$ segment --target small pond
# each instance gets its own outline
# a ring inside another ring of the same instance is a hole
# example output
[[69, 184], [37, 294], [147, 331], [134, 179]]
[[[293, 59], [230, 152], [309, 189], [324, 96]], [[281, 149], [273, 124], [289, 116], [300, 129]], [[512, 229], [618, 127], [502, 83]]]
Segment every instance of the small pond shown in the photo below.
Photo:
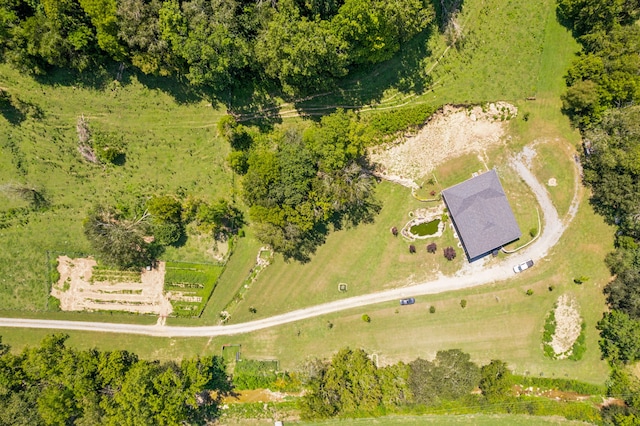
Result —
[[420, 236], [426, 236], [435, 234], [438, 230], [439, 225], [441, 220], [439, 219], [435, 219], [429, 222], [425, 222], [415, 225], [411, 226], [410, 231], [413, 235]]

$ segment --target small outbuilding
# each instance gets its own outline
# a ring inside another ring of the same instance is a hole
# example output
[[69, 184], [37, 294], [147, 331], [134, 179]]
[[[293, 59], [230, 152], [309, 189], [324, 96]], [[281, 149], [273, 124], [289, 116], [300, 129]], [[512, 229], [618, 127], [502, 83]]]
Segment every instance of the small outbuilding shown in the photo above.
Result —
[[461, 241], [469, 261], [475, 260], [517, 239], [522, 235], [497, 174], [495, 170], [491, 170], [444, 190], [442, 194], [458, 235]]

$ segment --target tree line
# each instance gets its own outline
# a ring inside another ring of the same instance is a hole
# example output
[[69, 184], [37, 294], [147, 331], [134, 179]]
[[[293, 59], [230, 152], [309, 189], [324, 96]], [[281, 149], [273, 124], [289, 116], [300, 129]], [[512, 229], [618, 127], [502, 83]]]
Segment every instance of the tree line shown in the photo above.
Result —
[[[611, 424], [610, 420], [624, 413], [625, 408], [613, 405], [603, 409], [603, 416], [592, 402], [563, 402], [519, 394], [518, 389], [532, 386], [598, 396], [605, 392], [601, 387], [564, 379], [513, 375], [505, 362], [497, 359], [479, 367], [468, 354], [458, 349], [438, 351], [433, 361], [419, 358], [408, 363], [400, 362], [379, 368], [365, 350], [345, 348], [335, 353], [330, 360], [313, 359], [304, 363], [298, 371], [274, 373], [257, 362], [242, 360], [231, 378], [221, 357], [205, 356], [163, 363], [139, 359], [135, 353], [120, 350], [108, 351], [74, 349], [66, 345], [69, 335], [55, 334], [44, 338], [40, 344], [13, 354], [0, 338], [0, 424], [23, 425], [197, 425], [210, 423], [220, 415], [221, 397], [233, 394], [233, 389], [250, 389], [266, 386], [279, 389], [306, 390], [297, 404], [301, 416], [306, 419], [385, 415], [391, 413], [429, 413], [444, 409], [452, 413], [482, 412], [539, 415], [559, 415], [570, 419]], [[626, 370], [614, 368], [606, 391], [608, 395], [625, 399], [628, 404], [638, 406], [640, 381]]]
[[634, 424], [640, 416], [640, 386], [637, 379], [627, 373], [624, 366], [640, 360], [640, 221], [640, 108], [636, 105], [640, 99], [640, 27], [636, 24], [640, 14], [640, 2], [620, 0], [558, 0], [558, 13], [574, 33], [584, 49], [566, 73], [567, 91], [563, 98], [564, 108], [583, 135], [583, 151], [581, 158], [584, 169], [583, 181], [592, 191], [591, 202], [596, 212], [603, 216], [606, 222], [616, 227], [615, 251], [607, 255], [605, 261], [614, 277], [604, 290], [610, 310], [597, 325], [601, 335], [600, 344], [602, 356], [611, 363], [613, 370], [612, 377], [625, 384], [627, 392], [619, 392], [628, 404], [624, 407], [607, 407], [605, 414], [610, 424]]
[[224, 364], [219, 357], [208, 356], [163, 363], [141, 360], [133, 353], [125, 351], [99, 351], [95, 349], [81, 350], [71, 348], [66, 345], [67, 335], [56, 334], [46, 337], [39, 346], [29, 347], [16, 354], [10, 353], [8, 345], [3, 345], [0, 338], [0, 424], [32, 426], [47, 425], [168, 425], [205, 424], [216, 418], [218, 411], [218, 397], [230, 391], [231, 386], [226, 374]]
[[434, 5], [425, 0], [399, 0], [392, 2], [381, 0], [287, 0], [270, 1], [238, 0], [7, 0], [0, 3], [0, 58], [29, 73], [43, 74], [53, 67], [68, 67], [83, 71], [107, 61], [128, 63], [147, 74], [176, 76], [187, 80], [190, 84], [220, 93], [251, 80], [268, 80], [278, 85], [287, 92], [316, 91], [328, 86], [337, 78], [345, 77], [354, 66], [374, 64], [389, 59], [399, 50], [401, 45], [429, 26], [435, 19]]
[[[517, 387], [533, 386], [599, 394], [601, 390], [597, 387], [565, 380], [516, 376], [512, 374], [506, 363], [500, 360], [494, 360], [480, 367], [470, 360], [470, 355], [458, 349], [438, 351], [433, 360], [417, 359], [408, 363], [401, 362], [378, 368], [368, 353], [360, 349], [345, 348], [337, 352], [330, 361], [311, 361], [305, 367], [305, 378], [307, 391], [300, 401], [301, 416], [306, 419], [378, 416], [393, 413], [424, 413], [444, 409], [449, 413], [468, 413], [481, 412], [541, 415], [559, 415], [571, 419], [595, 422], [601, 421], [599, 410], [589, 403], [566, 403], [551, 401], [544, 403], [540, 399], [517, 394]], [[627, 391], [626, 384], [619, 380], [617, 392]]]

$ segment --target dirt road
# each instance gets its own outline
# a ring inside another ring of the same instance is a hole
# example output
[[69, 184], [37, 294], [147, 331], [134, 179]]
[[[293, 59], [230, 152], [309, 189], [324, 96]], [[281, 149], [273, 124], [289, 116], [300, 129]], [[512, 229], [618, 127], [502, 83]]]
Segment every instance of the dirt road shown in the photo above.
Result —
[[454, 276], [440, 276], [434, 280], [410, 286], [344, 299], [310, 307], [259, 320], [237, 324], [218, 326], [184, 327], [157, 325], [152, 326], [144, 325], [28, 319], [8, 318], [0, 318], [0, 327], [13, 327], [89, 331], [134, 334], [164, 337], [204, 337], [242, 334], [339, 311], [398, 299], [403, 297], [425, 295], [467, 288], [505, 280], [514, 277], [513, 265], [532, 259], [536, 262], [540, 262], [558, 242], [567, 226], [575, 218], [582, 195], [578, 170], [575, 174], [574, 195], [569, 212], [563, 220], [559, 217], [544, 186], [538, 182], [525, 163], [526, 159], [522, 157], [512, 158], [511, 165], [531, 188], [539, 203], [543, 216], [543, 230], [539, 238], [532, 244], [518, 253], [509, 256], [508, 260], [491, 267], [484, 267], [480, 261], [470, 264]]

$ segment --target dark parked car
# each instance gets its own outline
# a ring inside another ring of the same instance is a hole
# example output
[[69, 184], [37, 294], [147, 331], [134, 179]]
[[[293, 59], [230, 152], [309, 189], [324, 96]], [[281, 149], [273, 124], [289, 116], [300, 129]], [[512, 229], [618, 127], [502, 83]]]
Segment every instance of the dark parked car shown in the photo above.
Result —
[[410, 305], [415, 303], [415, 299], [412, 297], [410, 298], [405, 298], [400, 300], [400, 304], [403, 305]]

